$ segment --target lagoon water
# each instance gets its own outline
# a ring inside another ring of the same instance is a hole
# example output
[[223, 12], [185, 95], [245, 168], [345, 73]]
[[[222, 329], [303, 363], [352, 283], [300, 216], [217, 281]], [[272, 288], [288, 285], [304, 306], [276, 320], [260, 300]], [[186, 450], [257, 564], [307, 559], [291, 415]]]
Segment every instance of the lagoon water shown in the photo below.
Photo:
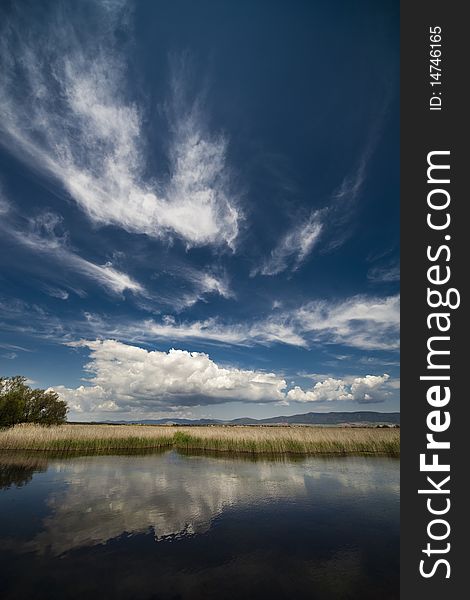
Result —
[[399, 597], [399, 460], [385, 457], [312, 457], [281, 460], [182, 454], [172, 451], [156, 454], [51, 458], [44, 455], [0, 454], [0, 597], [9, 600], [101, 599], [144, 600], [205, 599], [229, 600], [262, 599], [394, 599]]

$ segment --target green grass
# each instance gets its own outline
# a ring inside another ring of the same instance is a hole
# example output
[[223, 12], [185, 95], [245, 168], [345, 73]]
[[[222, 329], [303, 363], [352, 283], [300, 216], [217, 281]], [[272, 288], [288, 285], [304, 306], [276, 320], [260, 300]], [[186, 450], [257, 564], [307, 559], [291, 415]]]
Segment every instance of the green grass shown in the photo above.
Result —
[[42, 427], [35, 425], [21, 425], [0, 431], [0, 450], [28, 450], [66, 452], [109, 452], [116, 451], [173, 448], [186, 451], [203, 451], [278, 455], [283, 454], [351, 454], [356, 453], [400, 455], [400, 438], [398, 429], [376, 428], [336, 428], [297, 426], [261, 427], [257, 426], [237, 426], [181, 427], [130, 425], [78, 425], [68, 424], [54, 427]]

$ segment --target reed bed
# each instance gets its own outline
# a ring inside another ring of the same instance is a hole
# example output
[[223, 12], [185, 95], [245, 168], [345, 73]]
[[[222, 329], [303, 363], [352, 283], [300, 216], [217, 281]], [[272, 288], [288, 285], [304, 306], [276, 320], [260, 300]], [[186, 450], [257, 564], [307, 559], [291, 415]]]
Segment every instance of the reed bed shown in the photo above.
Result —
[[165, 448], [189, 450], [261, 454], [347, 454], [358, 453], [400, 455], [399, 429], [385, 428], [337, 428], [297, 426], [259, 427], [255, 426], [189, 426], [101, 425], [78, 425], [70, 424], [48, 427], [26, 424], [0, 431], [0, 450], [31, 450], [64, 452], [83, 451], [92, 452]]

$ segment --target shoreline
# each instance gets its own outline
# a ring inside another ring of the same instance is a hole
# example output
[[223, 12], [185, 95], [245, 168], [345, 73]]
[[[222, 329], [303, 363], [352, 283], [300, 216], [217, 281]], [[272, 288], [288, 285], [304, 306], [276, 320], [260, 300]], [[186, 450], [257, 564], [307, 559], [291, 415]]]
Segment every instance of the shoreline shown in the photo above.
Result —
[[400, 456], [400, 431], [394, 428], [355, 428], [294, 426], [279, 426], [272, 428], [252, 426], [235, 426], [229, 427], [215, 426], [205, 427], [136, 425], [67, 425], [44, 427], [33, 425], [18, 425], [12, 428], [0, 431], [0, 451], [34, 451], [72, 453], [82, 452], [101, 453], [128, 451], [174, 450], [193, 452], [208, 452], [228, 454], [295, 456], [330, 455], [351, 455], [355, 454]]

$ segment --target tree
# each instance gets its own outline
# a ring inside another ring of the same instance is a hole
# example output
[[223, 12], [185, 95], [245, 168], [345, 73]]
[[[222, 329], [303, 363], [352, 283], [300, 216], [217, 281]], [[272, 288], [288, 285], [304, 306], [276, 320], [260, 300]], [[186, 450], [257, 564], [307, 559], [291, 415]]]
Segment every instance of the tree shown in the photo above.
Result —
[[60, 399], [57, 393], [51, 390], [33, 389], [26, 384], [26, 378], [21, 376], [5, 378], [0, 378], [0, 427], [8, 427], [20, 423], [36, 423], [44, 425], [52, 425], [65, 423], [68, 408], [66, 402]]

